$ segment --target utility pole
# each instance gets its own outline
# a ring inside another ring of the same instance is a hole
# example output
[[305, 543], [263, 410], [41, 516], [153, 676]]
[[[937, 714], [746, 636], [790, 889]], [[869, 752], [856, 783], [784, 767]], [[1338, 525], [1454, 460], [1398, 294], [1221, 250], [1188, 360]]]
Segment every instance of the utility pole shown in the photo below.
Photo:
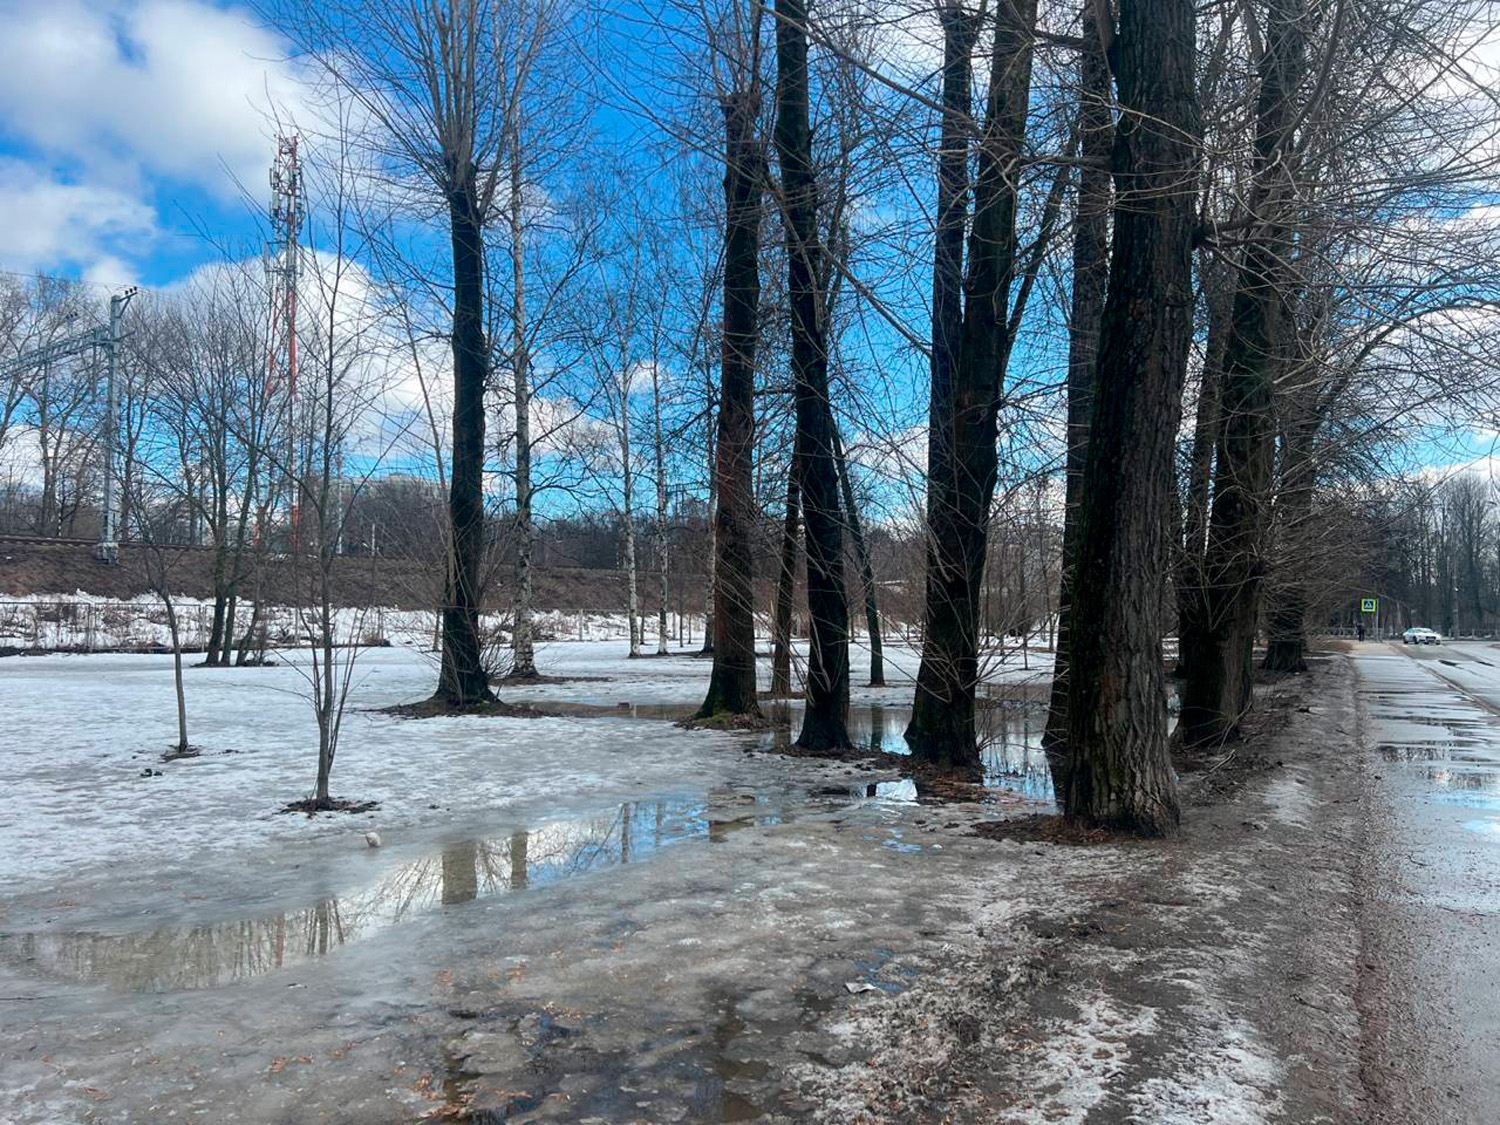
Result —
[[100, 540], [95, 549], [95, 556], [98, 561], [112, 563], [118, 561], [118, 505], [116, 501], [116, 453], [118, 442], [118, 383], [120, 346], [123, 340], [123, 318], [126, 306], [138, 291], [132, 286], [122, 294], [111, 296], [107, 343], [105, 347], [107, 370], [107, 411], [104, 448], [104, 473]]

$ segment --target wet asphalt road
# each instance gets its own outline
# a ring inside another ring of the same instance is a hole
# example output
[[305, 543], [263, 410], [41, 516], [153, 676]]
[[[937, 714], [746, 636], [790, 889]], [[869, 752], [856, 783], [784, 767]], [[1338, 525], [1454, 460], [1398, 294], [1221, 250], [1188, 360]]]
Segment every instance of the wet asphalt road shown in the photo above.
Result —
[[1492, 1125], [1500, 1120], [1500, 648], [1483, 642], [1413, 647], [1370, 643], [1357, 646], [1355, 656], [1366, 723], [1366, 743], [1375, 755], [1371, 798], [1369, 908], [1372, 950], [1378, 950], [1389, 987], [1384, 1062], [1398, 1078], [1393, 1120]]

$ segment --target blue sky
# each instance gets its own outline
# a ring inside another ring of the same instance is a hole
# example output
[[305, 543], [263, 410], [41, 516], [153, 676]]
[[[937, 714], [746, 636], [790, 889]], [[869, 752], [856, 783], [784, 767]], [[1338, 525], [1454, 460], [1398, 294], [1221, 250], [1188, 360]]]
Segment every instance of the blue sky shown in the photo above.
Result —
[[[0, 270], [80, 277], [109, 289], [131, 284], [166, 287], [206, 261], [258, 254], [275, 128], [268, 113], [274, 105], [295, 116], [302, 91], [284, 41], [240, 5], [201, 0], [0, 0], [0, 18], [7, 32], [0, 40]], [[1448, 465], [1494, 454], [1488, 435], [1462, 432], [1425, 444], [1418, 460]], [[624, 132], [625, 122], [614, 118], [608, 126]]]
[[257, 221], [273, 149], [267, 107], [296, 101], [298, 84], [284, 60], [285, 46], [241, 8], [195, 0], [0, 0], [0, 18], [7, 31], [0, 43], [0, 269], [79, 277], [111, 286], [135, 283], [164, 286], [221, 253], [214, 240], [236, 255], [258, 244]]

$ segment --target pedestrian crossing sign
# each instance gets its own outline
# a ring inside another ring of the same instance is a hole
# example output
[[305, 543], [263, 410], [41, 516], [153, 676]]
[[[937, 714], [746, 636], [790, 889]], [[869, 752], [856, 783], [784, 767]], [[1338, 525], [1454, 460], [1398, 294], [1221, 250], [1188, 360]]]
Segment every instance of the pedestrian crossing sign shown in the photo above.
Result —
[[1373, 614], [1377, 612], [1378, 606], [1378, 602], [1376, 598], [1371, 597], [1361, 598], [1361, 613]]

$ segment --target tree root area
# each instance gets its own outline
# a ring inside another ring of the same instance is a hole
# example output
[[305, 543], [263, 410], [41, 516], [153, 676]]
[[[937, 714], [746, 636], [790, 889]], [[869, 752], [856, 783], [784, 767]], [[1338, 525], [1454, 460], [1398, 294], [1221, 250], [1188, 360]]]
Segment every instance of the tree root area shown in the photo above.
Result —
[[717, 712], [712, 715], [704, 717], [695, 716], [678, 721], [674, 725], [685, 730], [734, 731], [741, 732], [757, 732], [773, 729], [774, 723], [759, 713], [727, 712]]
[[175, 746], [163, 752], [161, 759], [164, 763], [200, 757], [203, 752], [201, 747], [190, 745], [180, 748]]
[[1039, 843], [1078, 846], [1093, 846], [1135, 839], [1128, 834], [1115, 832], [1106, 828], [1076, 824], [1059, 815], [1038, 814], [1004, 820], [980, 822], [972, 826], [974, 835], [994, 841], [1008, 840], [1020, 843]]
[[611, 682], [611, 678], [602, 676], [559, 676], [534, 673], [525, 675], [511, 674], [499, 678], [494, 682], [504, 685], [553, 685], [586, 682]]
[[439, 698], [434, 697], [415, 703], [394, 705], [378, 709], [377, 713], [403, 719], [421, 719], [447, 717], [488, 717], [533, 719], [551, 717], [551, 713], [528, 705], [507, 703], [494, 697], [472, 704], [460, 706]]
[[311, 816], [319, 812], [340, 812], [352, 814], [361, 814], [377, 810], [380, 804], [376, 801], [358, 801], [335, 798], [320, 799], [311, 797], [289, 803], [279, 810], [280, 813], [302, 813]]

